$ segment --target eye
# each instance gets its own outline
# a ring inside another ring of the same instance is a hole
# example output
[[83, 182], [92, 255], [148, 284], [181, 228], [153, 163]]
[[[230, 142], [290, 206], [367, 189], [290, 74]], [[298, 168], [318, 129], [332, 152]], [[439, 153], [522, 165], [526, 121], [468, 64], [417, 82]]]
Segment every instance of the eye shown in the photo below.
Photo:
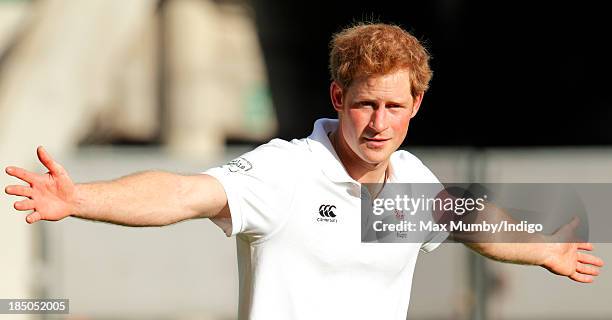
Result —
[[362, 108], [372, 108], [374, 107], [374, 103], [370, 101], [362, 101], [358, 103], [358, 106]]
[[403, 106], [398, 104], [389, 104], [385, 106], [388, 108], [403, 108]]

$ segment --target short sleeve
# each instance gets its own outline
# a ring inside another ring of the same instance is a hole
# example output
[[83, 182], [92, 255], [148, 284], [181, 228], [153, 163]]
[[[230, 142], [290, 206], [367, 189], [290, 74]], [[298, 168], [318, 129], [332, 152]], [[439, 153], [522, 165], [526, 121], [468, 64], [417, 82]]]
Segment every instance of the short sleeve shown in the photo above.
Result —
[[448, 238], [449, 234], [448, 232], [444, 231], [441, 231], [437, 232], [432, 232], [430, 235], [429, 239], [421, 245], [420, 250], [426, 253], [432, 252], [434, 250], [443, 242]]
[[236, 158], [224, 165], [207, 170], [203, 173], [215, 177], [222, 185], [226, 194], [231, 215], [231, 219], [214, 218], [210, 219], [223, 230], [228, 237], [240, 234], [244, 234], [255, 240], [264, 238], [277, 230], [286, 220], [296, 187], [295, 171], [297, 155], [295, 146], [285, 140], [275, 139], [274, 140]]
[[[442, 230], [437, 230], [435, 231], [430, 231], [424, 239], [420, 249], [424, 252], [428, 253], [434, 250], [443, 242], [448, 238], [449, 232]], [[439, 198], [442, 193], [444, 186], [434, 177], [436, 181], [430, 180], [433, 182], [428, 182], [425, 186], [427, 190], [426, 193], [428, 198]], [[429, 208], [428, 214], [426, 218], [435, 224], [445, 224], [444, 220], [446, 217], [440, 212], [435, 210], [435, 208]]]
[[[443, 184], [439, 180], [431, 170], [424, 165], [420, 160], [418, 160], [420, 164], [421, 168], [421, 176], [417, 180], [428, 185], [427, 189], [431, 189], [428, 192], [430, 196], [437, 197], [444, 188]], [[444, 231], [431, 231], [426, 237], [420, 248], [421, 251], [427, 253], [431, 252], [437, 248], [443, 242], [448, 238], [450, 232]], [[437, 217], [432, 211], [429, 218], [435, 223], [440, 222], [440, 217]]]
[[[421, 195], [429, 197], [436, 197], [444, 187], [440, 181], [430, 169], [419, 159], [408, 151], [401, 150], [395, 152], [392, 156], [392, 170], [395, 182], [411, 184], [412, 192], [416, 195]], [[429, 231], [424, 234], [419, 234], [421, 243], [420, 250], [424, 252], [431, 252], [447, 239], [450, 233], [440, 230]], [[426, 223], [431, 220], [435, 224], [440, 219], [433, 210], [427, 210], [421, 219]]]

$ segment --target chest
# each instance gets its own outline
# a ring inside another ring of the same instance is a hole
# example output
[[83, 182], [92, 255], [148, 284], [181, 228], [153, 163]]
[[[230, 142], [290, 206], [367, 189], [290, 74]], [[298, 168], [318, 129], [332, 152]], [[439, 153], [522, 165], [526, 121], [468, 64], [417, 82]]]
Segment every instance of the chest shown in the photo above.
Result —
[[286, 256], [296, 255], [296, 259], [307, 261], [323, 269], [350, 270], [355, 268], [364, 270], [387, 272], [398, 272], [414, 261], [419, 252], [420, 244], [416, 243], [362, 243], [362, 226], [361, 209], [360, 190], [359, 186], [348, 184], [338, 184], [322, 180], [301, 184], [291, 207], [290, 217], [276, 241], [282, 241], [284, 247], [289, 248]]

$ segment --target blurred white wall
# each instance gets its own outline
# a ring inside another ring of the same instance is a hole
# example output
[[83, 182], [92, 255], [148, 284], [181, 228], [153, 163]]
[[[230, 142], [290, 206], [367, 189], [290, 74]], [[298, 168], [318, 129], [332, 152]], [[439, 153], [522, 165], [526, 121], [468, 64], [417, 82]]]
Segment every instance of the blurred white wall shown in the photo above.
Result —
[[246, 6], [238, 2], [220, 2], [193, 0], [173, 0], [168, 2], [164, 11], [166, 29], [164, 37], [167, 48], [165, 60], [168, 84], [165, 88], [168, 111], [168, 129], [166, 139], [168, 149], [174, 154], [185, 156], [196, 156], [204, 154], [217, 154], [223, 152], [226, 137], [256, 140], [262, 140], [273, 136], [277, 128], [275, 115], [269, 95], [265, 67], [254, 24], [254, 13]]
[[0, 1], [0, 57], [5, 53], [12, 41], [14, 41], [18, 35], [23, 29], [29, 16], [30, 3], [25, 1]]

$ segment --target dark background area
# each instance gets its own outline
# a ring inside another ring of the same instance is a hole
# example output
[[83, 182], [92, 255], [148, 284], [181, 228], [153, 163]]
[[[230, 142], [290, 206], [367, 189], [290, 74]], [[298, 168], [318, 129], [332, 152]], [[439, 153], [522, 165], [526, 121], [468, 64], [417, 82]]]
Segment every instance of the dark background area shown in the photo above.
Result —
[[365, 20], [399, 24], [423, 41], [434, 58], [431, 62], [434, 76], [419, 113], [412, 122], [405, 144], [434, 146], [521, 146], [612, 145], [610, 82], [612, 51], [609, 44], [612, 30], [609, 6], [606, 1], [555, 2], [551, 1], [477, 1], [454, 0], [432, 1], [272, 1], [254, 0], [254, 4], [259, 35], [266, 60], [273, 98], [280, 122], [279, 136], [285, 139], [306, 137], [311, 131], [314, 120], [321, 117], [335, 117], [328, 95], [329, 77], [327, 66], [328, 42], [332, 34], [355, 21]]

